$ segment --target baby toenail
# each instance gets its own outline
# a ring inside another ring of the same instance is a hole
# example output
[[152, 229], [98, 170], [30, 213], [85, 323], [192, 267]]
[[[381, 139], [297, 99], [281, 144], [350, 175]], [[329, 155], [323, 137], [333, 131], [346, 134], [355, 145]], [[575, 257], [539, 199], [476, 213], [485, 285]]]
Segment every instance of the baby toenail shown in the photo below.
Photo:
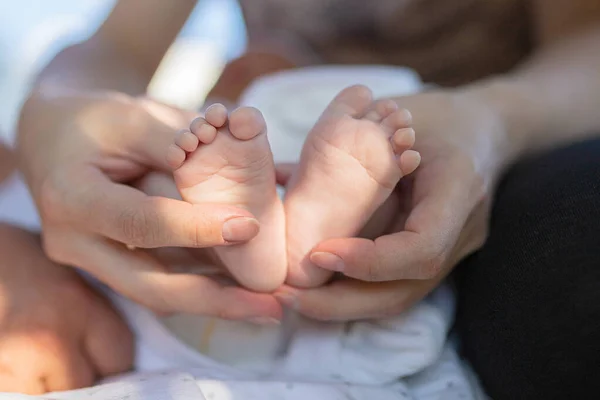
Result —
[[400, 112], [402, 116], [403, 121], [408, 125], [412, 124], [412, 115], [409, 110], [405, 109], [401, 109]]
[[392, 138], [394, 144], [400, 147], [404, 146], [405, 147], [411, 147], [414, 142], [415, 133], [412, 128], [405, 128], [397, 131], [395, 135]]
[[334, 254], [325, 252], [316, 252], [312, 254], [311, 253], [310, 258], [311, 262], [322, 268], [333, 271], [341, 272], [345, 269], [345, 265], [342, 259], [338, 256]]
[[226, 221], [223, 225], [222, 230], [222, 236], [225, 241], [230, 243], [243, 242], [247, 241], [253, 238], [257, 235], [260, 228], [258, 221], [254, 218], [242, 217], [237, 217]]

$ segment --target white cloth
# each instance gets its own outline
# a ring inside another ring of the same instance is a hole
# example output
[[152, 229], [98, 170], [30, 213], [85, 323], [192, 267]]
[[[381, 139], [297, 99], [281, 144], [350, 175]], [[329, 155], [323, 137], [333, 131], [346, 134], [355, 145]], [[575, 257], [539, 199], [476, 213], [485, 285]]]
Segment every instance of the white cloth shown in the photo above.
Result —
[[40, 226], [40, 221], [38, 215], [37, 210], [28, 190], [28, 189], [19, 173], [15, 173], [5, 181], [0, 184], [0, 221], [23, 227], [34, 231], [38, 231]]
[[405, 68], [384, 66], [320, 66], [283, 72], [259, 78], [242, 95], [241, 104], [256, 107], [263, 113], [267, 122], [269, 139], [275, 162], [296, 162], [299, 158], [300, 152], [307, 134], [330, 101], [343, 89], [354, 84], [364, 84], [373, 91], [375, 98], [381, 98], [415, 93], [422, 88], [421, 80], [414, 71]]
[[[469, 379], [452, 347], [446, 340], [454, 309], [453, 294], [448, 286], [443, 286], [414, 308], [398, 317], [369, 322], [339, 323], [327, 323], [298, 319], [288, 344], [267, 363], [264, 354], [254, 354], [260, 362], [251, 363], [253, 353], [248, 351], [236, 362], [220, 362], [197, 351], [176, 338], [150, 311], [121, 298], [115, 300], [128, 319], [138, 339], [136, 366], [141, 373], [182, 370], [193, 376], [205, 397], [216, 400], [279, 399], [344, 399], [348, 398], [369, 400], [406, 399], [424, 400], [435, 399], [476, 399]], [[273, 337], [268, 331], [280, 328], [254, 327], [246, 324], [217, 321], [208, 323], [212, 337], [223, 340], [219, 348], [223, 349], [228, 341], [219, 336], [224, 333], [233, 348], [263, 349], [267, 346], [255, 346], [256, 336], [245, 343], [249, 329], [264, 330], [268, 339]], [[188, 317], [197, 321], [211, 321], [204, 318]]]
[[[296, 400], [320, 399], [395, 400], [467, 400], [479, 398], [474, 385], [447, 338], [454, 310], [453, 291], [447, 286], [442, 286], [426, 299], [399, 317], [349, 323], [326, 323], [311, 321], [293, 314], [286, 317], [282, 326], [264, 327], [197, 317], [181, 316], [161, 320], [142, 307], [111, 293], [116, 305], [120, 308], [136, 335], [136, 373], [85, 390], [45, 395], [43, 399], [138, 400], [232, 400], [273, 399]], [[276, 162], [296, 161], [305, 135], [327, 103], [345, 86], [361, 82], [372, 88], [377, 97], [413, 92], [419, 89], [418, 77], [404, 69], [377, 67], [326, 67], [297, 72], [289, 72], [262, 79], [250, 88], [243, 100], [244, 104], [256, 106], [264, 112], [269, 128], [269, 135]], [[29, 227], [36, 225], [32, 204], [21, 181], [15, 177], [0, 196], [0, 209], [10, 206], [13, 210], [0, 216], [15, 222], [20, 218]], [[30, 397], [0, 394], [0, 399], [25, 399]]]

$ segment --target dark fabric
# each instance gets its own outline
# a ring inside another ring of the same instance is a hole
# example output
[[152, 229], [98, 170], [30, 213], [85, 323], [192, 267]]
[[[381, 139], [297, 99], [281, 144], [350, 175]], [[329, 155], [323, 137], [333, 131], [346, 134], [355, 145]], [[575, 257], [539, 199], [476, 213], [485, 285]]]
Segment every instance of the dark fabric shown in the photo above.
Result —
[[500, 186], [492, 214], [490, 236], [483, 248], [458, 266], [459, 297], [457, 323], [464, 355], [472, 364], [487, 392], [494, 400], [543, 399], [600, 399], [600, 140], [593, 140], [557, 150], [519, 164], [509, 172]]
[[424, 81], [447, 86], [456, 86], [508, 71], [521, 62], [531, 51], [536, 42], [533, 35], [535, 18], [531, 11], [531, 0], [284, 0], [240, 0], [250, 36], [255, 38], [261, 34], [275, 35], [280, 38], [289, 36], [301, 41], [314, 51], [321, 61], [328, 64], [373, 64], [396, 65], [415, 69]]

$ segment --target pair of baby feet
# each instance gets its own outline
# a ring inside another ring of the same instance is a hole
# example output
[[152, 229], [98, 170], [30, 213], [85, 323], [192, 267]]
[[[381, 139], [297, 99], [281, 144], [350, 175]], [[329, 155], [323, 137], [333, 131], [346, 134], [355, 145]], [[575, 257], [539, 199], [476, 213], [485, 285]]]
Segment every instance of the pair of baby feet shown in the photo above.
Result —
[[219, 103], [208, 108], [204, 118], [195, 119], [188, 130], [180, 132], [168, 150], [167, 159], [174, 172], [175, 182], [183, 200], [196, 204], [217, 203], [241, 207], [252, 213], [260, 223], [260, 230], [257, 236], [247, 243], [217, 248], [216, 252], [236, 280], [249, 289], [262, 292], [271, 292], [285, 283], [297, 287], [316, 287], [326, 282], [333, 273], [316, 266], [311, 260], [310, 253], [315, 245], [328, 238], [355, 236], [372, 215], [386, 200], [402, 177], [413, 172], [420, 163], [420, 154], [411, 149], [415, 141], [415, 133], [411, 126], [411, 117], [408, 111], [401, 109], [391, 100], [373, 101], [371, 91], [363, 86], [354, 86], [344, 90], [332, 101], [306, 139], [298, 167], [290, 179], [284, 202], [279, 199], [276, 190], [275, 167], [266, 132], [266, 125], [261, 113], [254, 108], [242, 107], [230, 113]]

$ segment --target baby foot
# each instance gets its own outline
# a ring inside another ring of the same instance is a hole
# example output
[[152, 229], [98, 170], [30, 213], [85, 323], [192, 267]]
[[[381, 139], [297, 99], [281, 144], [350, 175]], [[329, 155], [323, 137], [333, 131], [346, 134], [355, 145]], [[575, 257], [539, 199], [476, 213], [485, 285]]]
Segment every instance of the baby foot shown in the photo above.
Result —
[[252, 290], [264, 292], [273, 291], [282, 284], [286, 276], [285, 231], [283, 206], [276, 192], [275, 171], [272, 155], [266, 133], [266, 126], [262, 115], [257, 109], [245, 107], [235, 110], [229, 115], [224, 105], [216, 104], [206, 109], [205, 118], [194, 119], [189, 129], [179, 133], [168, 151], [167, 160], [174, 169], [174, 179], [183, 200], [193, 204], [214, 203], [230, 205], [243, 208], [251, 212], [260, 222], [260, 232], [250, 242], [215, 248], [216, 253], [239, 283]]
[[[308, 256], [314, 246], [325, 239], [356, 235], [371, 216], [387, 199], [402, 176], [412, 173], [420, 162], [420, 154], [411, 149], [415, 141], [415, 133], [411, 126], [411, 115], [407, 110], [399, 109], [392, 100], [384, 100], [373, 103], [371, 91], [363, 86], [354, 86], [344, 90], [332, 101], [308, 136], [302, 152], [298, 169], [291, 178], [285, 200], [288, 258], [288, 284], [299, 287], [312, 287], [324, 284], [331, 276], [331, 272], [320, 268], [311, 262]], [[311, 257], [320, 257], [317, 252]]]

